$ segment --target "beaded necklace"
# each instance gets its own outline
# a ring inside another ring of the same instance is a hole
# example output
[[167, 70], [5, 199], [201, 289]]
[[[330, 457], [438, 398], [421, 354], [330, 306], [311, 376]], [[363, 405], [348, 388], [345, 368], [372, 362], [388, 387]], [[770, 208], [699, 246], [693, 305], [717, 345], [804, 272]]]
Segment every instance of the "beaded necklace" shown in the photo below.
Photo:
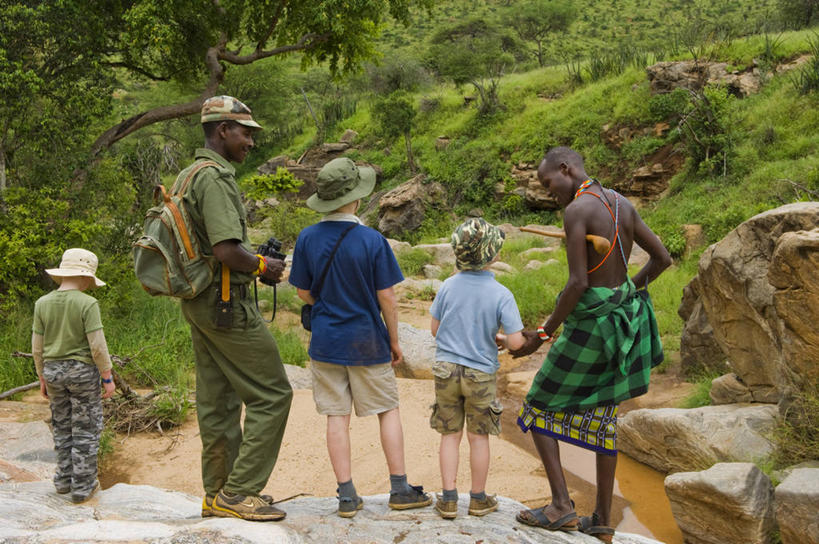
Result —
[[578, 198], [582, 193], [589, 189], [589, 187], [595, 182], [591, 179], [588, 179], [582, 183], [578, 189], [575, 194], [574, 199]]

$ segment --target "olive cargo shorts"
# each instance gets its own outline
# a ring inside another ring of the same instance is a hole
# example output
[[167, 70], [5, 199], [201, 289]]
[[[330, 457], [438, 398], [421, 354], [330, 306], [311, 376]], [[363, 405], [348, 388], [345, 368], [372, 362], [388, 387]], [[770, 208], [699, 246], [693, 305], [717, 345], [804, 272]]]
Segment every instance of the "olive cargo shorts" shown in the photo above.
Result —
[[500, 418], [503, 408], [501, 402], [496, 398], [497, 388], [495, 374], [490, 374], [451, 362], [436, 361], [432, 367], [435, 383], [436, 400], [430, 419], [430, 426], [441, 434], [450, 434], [463, 430], [465, 418], [468, 432], [481, 435], [499, 435], [501, 430]]
[[[244, 495], [257, 495], [265, 486], [276, 463], [290, 408], [293, 393], [280, 358], [276, 343], [246, 290], [233, 295], [233, 320], [231, 329], [215, 327], [216, 288], [212, 286], [195, 299], [181, 301], [182, 314], [190, 324], [196, 367], [196, 393], [197, 413], [202, 443], [202, 474], [205, 493], [215, 495], [221, 488]], [[242, 403], [245, 407], [244, 430], [240, 424]]]

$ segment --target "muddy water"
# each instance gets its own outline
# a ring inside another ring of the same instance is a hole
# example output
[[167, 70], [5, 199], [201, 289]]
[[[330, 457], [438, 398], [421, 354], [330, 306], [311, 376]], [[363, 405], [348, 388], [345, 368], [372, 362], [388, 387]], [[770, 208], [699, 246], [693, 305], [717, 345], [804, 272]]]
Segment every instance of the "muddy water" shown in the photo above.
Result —
[[[663, 487], [664, 475], [620, 453], [618, 457], [612, 514], [612, 522], [617, 530], [645, 535], [669, 544], [683, 544], [682, 536], [671, 512], [670, 505]], [[566, 443], [560, 443], [561, 459], [570, 493], [580, 515], [587, 515], [594, 510], [595, 503], [595, 453]], [[533, 466], [544, 472], [529, 434], [522, 433], [516, 423], [517, 413], [521, 403], [518, 399], [504, 398], [503, 431], [500, 438], [513, 443], [532, 455]], [[525, 501], [529, 507], [541, 506], [547, 502], [550, 494], [549, 489], [544, 489], [543, 499], [538, 502]]]

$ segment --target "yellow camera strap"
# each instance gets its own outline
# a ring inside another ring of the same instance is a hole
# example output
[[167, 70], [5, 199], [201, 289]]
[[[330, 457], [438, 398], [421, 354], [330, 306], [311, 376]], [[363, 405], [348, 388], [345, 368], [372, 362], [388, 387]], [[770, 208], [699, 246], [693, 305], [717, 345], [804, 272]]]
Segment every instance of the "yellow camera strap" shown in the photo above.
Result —
[[224, 302], [230, 302], [230, 269], [225, 263], [221, 263], [221, 300]]

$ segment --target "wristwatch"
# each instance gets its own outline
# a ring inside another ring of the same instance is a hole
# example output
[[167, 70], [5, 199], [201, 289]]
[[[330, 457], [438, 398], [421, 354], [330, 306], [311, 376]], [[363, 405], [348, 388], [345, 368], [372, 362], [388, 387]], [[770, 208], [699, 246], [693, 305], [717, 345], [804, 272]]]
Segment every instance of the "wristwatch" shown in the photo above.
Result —
[[113, 378], [107, 378], [109, 379], [103, 378], [101, 378], [101, 381], [106, 384], [111, 383], [113, 382]]

